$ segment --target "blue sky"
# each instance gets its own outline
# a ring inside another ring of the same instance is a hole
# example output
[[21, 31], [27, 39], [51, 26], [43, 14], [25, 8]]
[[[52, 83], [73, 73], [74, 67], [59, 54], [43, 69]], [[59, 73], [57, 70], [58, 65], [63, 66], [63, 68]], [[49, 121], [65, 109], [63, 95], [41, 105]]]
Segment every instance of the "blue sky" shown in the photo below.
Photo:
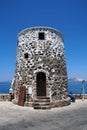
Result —
[[14, 77], [16, 60], [17, 39], [17, 34], [22, 30], [29, 27], [36, 26], [47, 26], [55, 28], [59, 30], [63, 33], [64, 37], [64, 41], [66, 57], [67, 66], [68, 78], [77, 77], [84, 79], [87, 79], [87, 0], [0, 0], [0, 81], [5, 81], [10, 80]]

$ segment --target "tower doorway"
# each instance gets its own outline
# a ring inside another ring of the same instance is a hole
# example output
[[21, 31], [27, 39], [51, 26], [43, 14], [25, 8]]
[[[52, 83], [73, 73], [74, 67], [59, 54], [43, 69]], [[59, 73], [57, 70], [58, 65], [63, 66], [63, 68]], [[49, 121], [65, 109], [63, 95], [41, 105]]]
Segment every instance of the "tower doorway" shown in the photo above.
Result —
[[38, 74], [37, 72], [36, 82], [37, 92], [37, 96], [46, 96], [46, 77], [45, 73], [41, 72], [39, 72]]

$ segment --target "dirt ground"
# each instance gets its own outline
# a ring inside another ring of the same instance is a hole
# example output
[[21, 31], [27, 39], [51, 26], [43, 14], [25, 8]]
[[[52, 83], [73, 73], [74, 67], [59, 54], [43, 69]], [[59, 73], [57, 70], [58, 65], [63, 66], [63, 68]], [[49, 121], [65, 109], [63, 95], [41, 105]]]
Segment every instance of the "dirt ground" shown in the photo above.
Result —
[[0, 130], [87, 130], [87, 100], [81, 101], [83, 100], [76, 100], [76, 102], [71, 104], [71, 105], [60, 108], [55, 108], [48, 110], [35, 110], [32, 108], [27, 107], [23, 107], [15, 105], [11, 102], [0, 102]]

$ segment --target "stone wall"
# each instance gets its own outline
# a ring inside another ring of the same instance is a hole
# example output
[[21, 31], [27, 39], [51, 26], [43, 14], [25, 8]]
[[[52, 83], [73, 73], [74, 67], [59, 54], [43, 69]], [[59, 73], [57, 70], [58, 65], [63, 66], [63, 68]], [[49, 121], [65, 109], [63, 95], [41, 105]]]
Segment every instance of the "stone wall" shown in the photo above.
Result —
[[[72, 94], [74, 95], [76, 99], [82, 99], [83, 97], [83, 95], [81, 94]], [[84, 94], [84, 99], [87, 99], [87, 94]]]
[[56, 107], [60, 107], [67, 106], [71, 104], [71, 99], [68, 97], [67, 99], [59, 100], [51, 102], [51, 106], [52, 108]]
[[10, 101], [10, 95], [8, 94], [0, 94], [0, 101]]
[[[25, 85], [27, 89], [30, 87], [32, 88], [32, 94], [28, 96], [30, 96], [31, 102], [36, 98], [37, 98], [37, 90], [36, 85], [37, 81], [36, 80], [37, 74], [38, 72], [42, 72], [45, 73], [46, 77], [46, 95], [48, 98], [49, 96], [51, 101], [60, 100], [66, 99], [68, 97], [67, 84], [67, 77], [66, 64], [63, 39], [63, 35], [58, 31], [54, 29], [46, 27], [34, 27], [36, 28], [31, 28], [24, 30], [23, 31], [19, 33], [18, 38], [17, 56], [16, 59], [16, 68], [15, 75], [14, 84], [12, 87], [14, 94], [14, 96], [15, 100], [19, 100], [18, 99], [19, 90], [20, 86]], [[43, 40], [38, 38], [39, 33], [44, 33], [45, 37]]]

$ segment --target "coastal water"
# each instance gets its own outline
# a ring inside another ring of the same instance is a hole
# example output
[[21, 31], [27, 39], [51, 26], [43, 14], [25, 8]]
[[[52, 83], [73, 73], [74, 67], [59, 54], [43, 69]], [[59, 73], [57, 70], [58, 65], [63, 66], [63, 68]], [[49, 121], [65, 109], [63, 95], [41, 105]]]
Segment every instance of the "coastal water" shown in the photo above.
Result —
[[[70, 95], [70, 93], [75, 94], [82, 94], [82, 83], [80, 82], [68, 82], [68, 91]], [[9, 93], [10, 85], [11, 87], [11, 82], [0, 82], [0, 94], [8, 94]], [[86, 95], [87, 93], [87, 82], [85, 82], [85, 86], [84, 87]]]
[[[82, 82], [68, 82], [68, 92], [74, 94], [82, 94]], [[87, 94], [87, 82], [85, 82], [84, 86], [85, 94]]]
[[0, 94], [8, 94], [9, 93], [10, 85], [11, 87], [11, 82], [0, 82]]

